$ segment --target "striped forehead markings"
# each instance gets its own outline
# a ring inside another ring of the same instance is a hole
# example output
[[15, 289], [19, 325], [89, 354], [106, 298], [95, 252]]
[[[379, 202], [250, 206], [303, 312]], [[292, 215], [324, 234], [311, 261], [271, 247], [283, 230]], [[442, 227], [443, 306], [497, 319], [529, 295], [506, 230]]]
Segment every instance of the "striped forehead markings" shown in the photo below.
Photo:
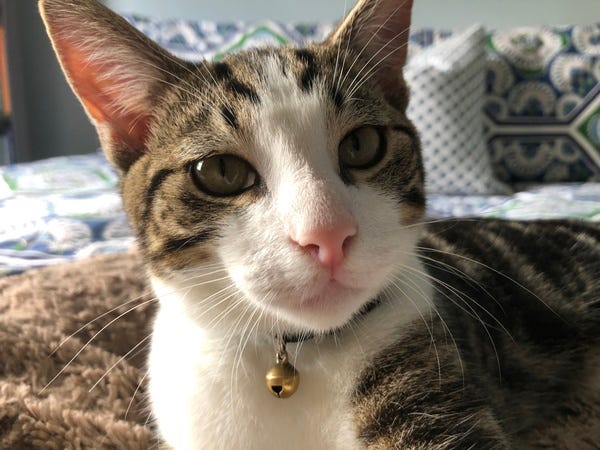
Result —
[[249, 101], [254, 104], [260, 103], [260, 98], [255, 89], [235, 77], [229, 64], [222, 62], [218, 62], [214, 64], [214, 76], [216, 80], [222, 82], [225, 89], [226, 90], [237, 97], [241, 97]]
[[221, 108], [221, 114], [226, 123], [231, 127], [235, 129], [239, 129], [239, 123], [236, 115], [234, 111], [230, 105], [223, 105]]
[[295, 56], [301, 61], [304, 66], [304, 70], [300, 78], [300, 85], [303, 91], [307, 92], [313, 88], [315, 80], [319, 73], [318, 65], [315, 60], [315, 56], [313, 52], [307, 49], [301, 49], [295, 49]]

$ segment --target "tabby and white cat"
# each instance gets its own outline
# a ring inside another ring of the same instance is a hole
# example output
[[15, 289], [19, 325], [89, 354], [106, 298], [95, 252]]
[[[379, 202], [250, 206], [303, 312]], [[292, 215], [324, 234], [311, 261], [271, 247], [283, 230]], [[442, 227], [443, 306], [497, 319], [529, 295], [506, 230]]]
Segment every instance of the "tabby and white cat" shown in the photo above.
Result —
[[[565, 221], [530, 223], [472, 220], [424, 224], [424, 178], [418, 137], [405, 112], [409, 97], [402, 77], [412, 0], [362, 0], [323, 43], [300, 48], [256, 49], [223, 58], [220, 62], [188, 63], [173, 57], [94, 0], [41, 0], [41, 12], [64, 71], [98, 131], [105, 153], [120, 171], [124, 203], [147, 264], [149, 277], [160, 303], [149, 358], [150, 394], [153, 413], [162, 439], [177, 449], [264, 449], [511, 448], [543, 442], [541, 430], [568, 422], [589, 423], [597, 406], [598, 347], [600, 324], [600, 228], [596, 225]], [[267, 390], [264, 379], [282, 339], [300, 376], [300, 386], [290, 398], [280, 399]]]

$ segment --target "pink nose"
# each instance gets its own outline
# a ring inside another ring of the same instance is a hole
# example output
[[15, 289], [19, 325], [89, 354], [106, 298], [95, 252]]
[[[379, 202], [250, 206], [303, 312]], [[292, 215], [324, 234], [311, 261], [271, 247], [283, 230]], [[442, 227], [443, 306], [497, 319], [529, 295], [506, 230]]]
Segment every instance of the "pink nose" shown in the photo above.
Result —
[[320, 265], [332, 271], [336, 268], [341, 265], [344, 259], [344, 247], [352, 236], [356, 235], [357, 229], [353, 221], [349, 220], [345, 220], [330, 227], [317, 227], [300, 230], [291, 239], [300, 246], [313, 253]]

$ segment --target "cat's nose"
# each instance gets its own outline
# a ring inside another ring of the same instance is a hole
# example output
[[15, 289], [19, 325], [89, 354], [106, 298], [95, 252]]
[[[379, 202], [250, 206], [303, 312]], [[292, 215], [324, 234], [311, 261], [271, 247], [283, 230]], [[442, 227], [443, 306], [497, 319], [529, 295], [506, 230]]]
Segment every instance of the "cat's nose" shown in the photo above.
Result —
[[291, 236], [293, 241], [314, 255], [320, 265], [332, 272], [341, 265], [345, 257], [345, 250], [351, 238], [357, 234], [357, 228], [355, 222], [349, 219], [345, 219], [332, 226], [316, 226], [298, 230]]

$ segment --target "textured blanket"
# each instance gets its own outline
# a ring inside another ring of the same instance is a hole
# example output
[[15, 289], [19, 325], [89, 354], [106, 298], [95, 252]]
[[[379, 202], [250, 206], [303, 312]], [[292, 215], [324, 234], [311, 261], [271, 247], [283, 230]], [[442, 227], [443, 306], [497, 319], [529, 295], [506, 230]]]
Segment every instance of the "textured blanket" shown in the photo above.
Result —
[[22, 275], [0, 279], [0, 449], [144, 449], [157, 447], [149, 422], [144, 382], [144, 354], [148, 343], [149, 327], [155, 305], [145, 285], [144, 273], [139, 258], [133, 254], [104, 256], [28, 272]]

